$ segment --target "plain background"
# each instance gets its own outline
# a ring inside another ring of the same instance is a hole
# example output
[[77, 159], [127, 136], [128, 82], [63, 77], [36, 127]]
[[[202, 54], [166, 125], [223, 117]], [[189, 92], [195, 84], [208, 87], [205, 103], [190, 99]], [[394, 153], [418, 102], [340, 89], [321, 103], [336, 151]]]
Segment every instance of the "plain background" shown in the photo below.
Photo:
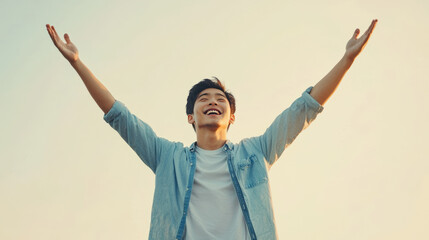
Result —
[[93, 101], [76, 72], [56, 49], [46, 31], [45, 24], [54, 25], [61, 36], [67, 32], [80, 51], [81, 59], [118, 99], [126, 104], [131, 111], [153, 127], [157, 135], [189, 145], [195, 140], [195, 134], [186, 120], [185, 107], [187, 94], [192, 85], [206, 77], [217, 76], [237, 98], [236, 123], [230, 127], [229, 137], [233, 142], [262, 133], [280, 112], [291, 104], [307, 87], [315, 85], [342, 57], [347, 42], [357, 27], [363, 33], [375, 17], [379, 20], [371, 39], [319, 116], [286, 151], [270, 171], [271, 188], [279, 239], [351, 240], [356, 239], [428, 239], [429, 213], [429, 166], [428, 147], [429, 87], [427, 74], [429, 2], [422, 0], [396, 1], [358, 0], [294, 1], [209, 1], [205, 0], [173, 1], [22, 1], [2, 0], [0, 15], [1, 36], [0, 81], [0, 239], [146, 239], [148, 235], [155, 176], [109, 125], [104, 122], [102, 112]]

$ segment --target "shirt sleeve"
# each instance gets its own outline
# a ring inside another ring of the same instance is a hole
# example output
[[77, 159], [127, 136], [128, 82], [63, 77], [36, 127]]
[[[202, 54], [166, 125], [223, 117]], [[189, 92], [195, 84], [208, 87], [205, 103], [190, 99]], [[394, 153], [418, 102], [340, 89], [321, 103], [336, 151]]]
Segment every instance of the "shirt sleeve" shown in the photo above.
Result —
[[311, 86], [306, 89], [299, 98], [298, 98], [286, 109], [282, 112], [266, 130], [264, 134], [258, 137], [252, 138], [251, 140], [256, 147], [260, 148], [269, 166], [272, 166], [276, 160], [280, 157], [286, 147], [287, 147], [295, 140], [299, 133], [309, 126], [312, 121], [316, 118], [318, 114], [322, 112], [324, 108], [310, 95], [310, 93], [313, 87]]
[[137, 154], [144, 163], [155, 173], [156, 169], [160, 162], [160, 157], [163, 149], [170, 147], [173, 143], [156, 135], [150, 126], [131, 113], [125, 105], [121, 102], [116, 100], [109, 112], [104, 115], [104, 119], [112, 128], [116, 130], [127, 143]]

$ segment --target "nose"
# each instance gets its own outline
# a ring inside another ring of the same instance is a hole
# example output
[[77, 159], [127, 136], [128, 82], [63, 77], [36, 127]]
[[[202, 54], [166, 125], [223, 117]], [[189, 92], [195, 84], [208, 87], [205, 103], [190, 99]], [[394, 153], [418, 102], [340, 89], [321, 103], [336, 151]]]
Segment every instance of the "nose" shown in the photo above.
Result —
[[210, 107], [212, 105], [217, 105], [217, 102], [215, 98], [212, 98], [209, 103]]

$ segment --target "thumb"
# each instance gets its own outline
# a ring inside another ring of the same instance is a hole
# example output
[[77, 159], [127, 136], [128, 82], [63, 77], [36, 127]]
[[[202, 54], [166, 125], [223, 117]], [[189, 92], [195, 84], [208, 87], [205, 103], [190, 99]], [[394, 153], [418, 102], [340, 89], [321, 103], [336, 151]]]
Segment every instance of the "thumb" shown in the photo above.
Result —
[[69, 35], [67, 33], [63, 35], [65, 36], [64, 37], [66, 41], [66, 43], [71, 43]]
[[359, 28], [357, 28], [353, 34], [353, 38], [356, 39], [357, 39], [358, 36], [360, 32]]

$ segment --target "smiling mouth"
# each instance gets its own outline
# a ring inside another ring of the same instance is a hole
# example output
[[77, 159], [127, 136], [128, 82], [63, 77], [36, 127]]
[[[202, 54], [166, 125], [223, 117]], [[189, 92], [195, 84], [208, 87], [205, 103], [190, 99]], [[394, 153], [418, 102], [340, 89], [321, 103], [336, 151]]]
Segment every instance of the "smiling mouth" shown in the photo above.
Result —
[[219, 115], [222, 113], [218, 110], [214, 109], [210, 109], [206, 111], [205, 114], [208, 115]]

